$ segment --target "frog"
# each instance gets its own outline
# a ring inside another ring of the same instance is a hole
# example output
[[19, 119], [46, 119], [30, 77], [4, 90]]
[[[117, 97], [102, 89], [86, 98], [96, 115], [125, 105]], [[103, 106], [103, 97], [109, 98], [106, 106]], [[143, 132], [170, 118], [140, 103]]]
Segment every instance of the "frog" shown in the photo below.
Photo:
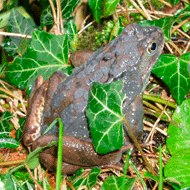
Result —
[[[39, 147], [43, 147], [54, 141], [58, 141], [59, 137], [59, 125], [55, 124], [47, 133], [44, 133], [52, 122], [57, 118], [61, 118], [64, 125], [62, 163], [62, 174], [70, 175], [75, 173], [80, 167], [85, 168], [102, 167], [108, 165], [113, 165], [120, 162], [123, 153], [131, 147], [133, 143], [126, 127], [125, 123], [123, 123], [124, 133], [124, 143], [122, 148], [105, 154], [99, 154], [95, 151], [92, 140], [88, 122], [85, 112], [88, 104], [89, 96], [89, 92], [94, 82], [109, 84], [115, 81], [122, 80], [124, 85], [122, 92], [126, 95], [122, 105], [122, 111], [133, 133], [138, 140], [142, 134], [143, 130], [143, 111], [142, 96], [149, 80], [150, 74], [152, 69], [163, 49], [164, 43], [164, 35], [160, 27], [152, 26], [143, 27], [136, 23], [127, 25], [119, 35], [107, 45], [94, 52], [90, 51], [85, 52], [84, 50], [76, 51], [71, 57], [71, 61], [75, 62], [74, 65], [76, 66], [73, 70], [72, 74], [68, 77], [59, 71], [54, 72], [50, 78], [44, 81], [42, 76], [38, 77], [29, 100], [26, 121], [23, 131], [23, 142], [26, 147], [31, 147], [32, 151]], [[40, 162], [50, 171], [55, 172], [57, 161], [57, 146], [52, 146], [43, 150], [39, 156]]]

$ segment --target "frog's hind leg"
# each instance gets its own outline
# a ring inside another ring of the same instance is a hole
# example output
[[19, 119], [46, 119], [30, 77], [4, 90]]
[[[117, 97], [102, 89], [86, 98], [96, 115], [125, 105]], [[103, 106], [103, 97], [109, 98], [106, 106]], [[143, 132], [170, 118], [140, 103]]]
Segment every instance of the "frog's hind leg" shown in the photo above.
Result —
[[[52, 172], [56, 172], [57, 164], [57, 158], [50, 154], [46, 153], [42, 153], [44, 152], [40, 153], [39, 158], [41, 164], [42, 162], [42, 165], [50, 171]], [[79, 166], [68, 164], [64, 162], [62, 162], [62, 174], [69, 175], [76, 173], [77, 170], [81, 168], [80, 166]]]

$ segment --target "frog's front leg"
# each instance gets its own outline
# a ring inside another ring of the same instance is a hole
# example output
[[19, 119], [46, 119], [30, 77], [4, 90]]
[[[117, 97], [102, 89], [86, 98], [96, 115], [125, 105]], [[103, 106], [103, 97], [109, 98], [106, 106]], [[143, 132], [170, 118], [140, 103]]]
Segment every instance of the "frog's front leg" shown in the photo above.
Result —
[[23, 129], [23, 139], [24, 145], [28, 147], [29, 146], [41, 135], [41, 130], [40, 125], [44, 110], [44, 106], [46, 108], [49, 104], [52, 99], [55, 92], [59, 83], [62, 81], [65, 76], [60, 72], [55, 72], [51, 77], [44, 82], [43, 83], [43, 79], [40, 75], [36, 81], [37, 84], [36, 84], [35, 88], [32, 93], [30, 98], [29, 99], [28, 105], [26, 122]]
[[[123, 108], [123, 112], [128, 123], [131, 128], [134, 135], [138, 140], [142, 134], [143, 130], [143, 111], [142, 96], [140, 95], [141, 96], [137, 96], [132, 103], [128, 105], [129, 104], [124, 104]], [[130, 137], [126, 124], [124, 122], [125, 140], [124, 146], [128, 145], [130, 142], [133, 143]]]

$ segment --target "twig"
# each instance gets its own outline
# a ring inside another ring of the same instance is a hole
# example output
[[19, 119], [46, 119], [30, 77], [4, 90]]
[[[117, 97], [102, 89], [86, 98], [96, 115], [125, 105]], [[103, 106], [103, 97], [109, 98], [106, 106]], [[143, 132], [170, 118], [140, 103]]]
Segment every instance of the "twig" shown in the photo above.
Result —
[[172, 34], [183, 25], [189, 21], [190, 19], [190, 17], [186, 19], [172, 29], [171, 34]]
[[183, 54], [187, 53], [188, 50], [190, 46], [190, 41], [189, 41], [183, 53], [185, 53]]
[[137, 10], [146, 18], [147, 18], [147, 16], [136, 3], [132, 0], [130, 0], [130, 1]]
[[127, 20], [129, 23], [130, 23], [128, 19], [128, 18], [127, 14], [128, 16], [127, 9], [126, 7], [126, 11], [118, 2], [118, 5], [122, 12], [124, 16]]
[[162, 109], [162, 111], [160, 115], [157, 119], [156, 122], [155, 122], [151, 132], [149, 134], [145, 142], [146, 143], [147, 143], [149, 139], [152, 135], [155, 130], [155, 129], [161, 118], [161, 116], [162, 116], [170, 101], [171, 97], [170, 95], [169, 101], [168, 99], [166, 106], [165, 104], [163, 111]]
[[[49, 0], [49, 1], [51, 8], [52, 12], [55, 25], [57, 26], [57, 20], [56, 13], [54, 5], [53, 0]], [[57, 34], [57, 30], [55, 30], [56, 35]]]
[[9, 90], [5, 90], [4, 88], [0, 87], [0, 91], [1, 91], [19, 100], [20, 101], [22, 100], [12, 92]]
[[168, 43], [166, 41], [165, 43], [166, 47], [167, 47], [171, 54], [174, 54], [172, 49], [170, 47]]
[[137, 0], [140, 6], [146, 15], [148, 20], [152, 20], [148, 13], [144, 7], [141, 1], [142, 0]]
[[12, 161], [0, 162], [0, 167], [5, 166], [13, 165], [17, 165], [22, 163], [26, 161], [27, 160], [16, 160]]
[[171, 5], [167, 2], [163, 0], [157, 0], [169, 7], [172, 8], [172, 5]]
[[155, 11], [148, 10], [146, 11], [150, 14], [155, 14], [165, 16], [173, 16], [173, 14], [170, 14], [159, 11], [153, 10]]
[[75, 190], [75, 189], [71, 183], [66, 179], [65, 180], [67, 184], [71, 189], [71, 190]]
[[87, 28], [91, 25], [94, 24], [92, 23], [96, 21], [93, 21], [88, 24], [78, 32], [78, 35], [81, 33]]
[[40, 185], [34, 177], [30, 169], [26, 163], [24, 164], [28, 172], [33, 180], [35, 184], [36, 186], [37, 184], [37, 187], [41, 190], [43, 190], [42, 186]]
[[124, 3], [126, 11], [128, 23], [131, 23], [131, 20], [129, 15], [128, 8], [126, 0], [124, 0]]
[[0, 32], [0, 35], [8, 36], [12, 36], [17, 37], [27, 38], [31, 39], [33, 37], [31, 35], [25, 34], [14, 33], [4, 32]]
[[124, 116], [123, 120], [125, 123], [127, 127], [127, 129], [131, 138], [133, 141], [135, 145], [138, 149], [142, 155], [143, 160], [144, 160], [146, 165], [149, 169], [152, 174], [156, 176], [156, 174], [154, 170], [146, 158], [143, 151], [138, 142], [131, 129], [126, 119], [125, 118]]
[[184, 2], [188, 4], [189, 4], [189, 1], [187, 0], [181, 0]]
[[180, 56], [183, 55], [182, 51], [171, 41], [168, 43], [171, 45], [176, 49]]
[[179, 29], [176, 30], [181, 33], [183, 35], [189, 39], [190, 39], [190, 36], [181, 30]]
[[[155, 126], [151, 123], [147, 121], [143, 120], [143, 123], [148, 126], [152, 128]], [[167, 133], [161, 129], [157, 127], [155, 129], [165, 136], [167, 136]], [[152, 130], [152, 129], [151, 128], [151, 130]]]
[[60, 13], [59, 15], [60, 8], [60, 4], [59, 6], [60, 1], [58, 0], [56, 0], [57, 10], [57, 23], [56, 24], [57, 28], [56, 26], [58, 35], [60, 34]]
[[60, 25], [60, 30], [61, 34], [64, 34], [63, 22], [62, 13], [61, 3], [60, 0], [58, 0], [59, 4], [58, 8], [60, 9], [58, 9], [59, 11]]

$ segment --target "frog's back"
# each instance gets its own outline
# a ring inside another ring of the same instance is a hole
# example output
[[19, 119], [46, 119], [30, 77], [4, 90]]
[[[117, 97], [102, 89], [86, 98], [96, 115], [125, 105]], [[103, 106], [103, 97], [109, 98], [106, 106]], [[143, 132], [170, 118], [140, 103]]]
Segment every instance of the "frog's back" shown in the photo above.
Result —
[[[74, 69], [70, 77], [63, 82], [59, 84], [58, 88], [51, 103], [45, 111], [43, 122], [42, 121], [43, 127], [42, 132], [56, 118], [61, 116], [64, 126], [64, 134], [70, 136], [89, 141], [91, 141], [87, 120], [85, 114], [85, 110], [87, 106], [89, 97], [89, 91], [93, 83], [94, 82], [109, 83], [113, 81], [122, 80], [124, 81], [124, 87], [123, 91], [126, 95], [123, 112], [127, 111], [126, 107], [132, 103], [136, 97], [141, 95], [144, 90], [152, 68], [160, 54], [163, 47], [164, 39], [162, 31], [156, 27], [148, 27], [144, 28], [137, 24], [129, 24], [117, 38], [104, 47], [93, 53], [85, 63]], [[53, 134], [58, 134], [58, 128], [54, 127], [50, 133]]]

